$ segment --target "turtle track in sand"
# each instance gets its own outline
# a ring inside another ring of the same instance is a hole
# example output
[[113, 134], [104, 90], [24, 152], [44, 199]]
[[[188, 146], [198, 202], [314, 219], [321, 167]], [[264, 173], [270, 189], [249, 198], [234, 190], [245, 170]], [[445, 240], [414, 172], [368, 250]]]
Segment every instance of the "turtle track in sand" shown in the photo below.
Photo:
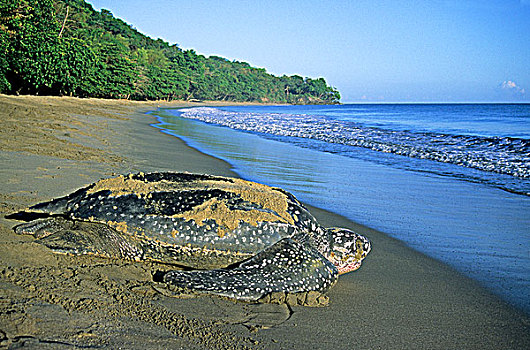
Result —
[[[25, 313], [26, 303], [42, 302], [62, 307], [68, 314], [80, 312], [98, 317], [103, 313], [108, 321], [119, 323], [125, 318], [129, 318], [163, 327], [179, 338], [184, 338], [189, 346], [205, 347], [215, 349], [245, 349], [256, 348], [259, 342], [251, 337], [239, 335], [229, 331], [222, 324], [198, 319], [191, 319], [167, 309], [156, 303], [158, 293], [151, 287], [153, 282], [143, 281], [116, 282], [104, 273], [109, 269], [115, 269], [115, 265], [135, 270], [140, 269], [147, 273], [149, 268], [131, 263], [110, 262], [112, 263], [92, 264], [81, 263], [79, 268], [46, 266], [34, 267], [5, 267], [0, 270], [0, 282], [14, 285], [24, 293], [25, 304], [10, 305], [0, 314], [0, 318], [9, 318], [11, 314]], [[94, 330], [82, 334], [77, 330], [71, 330], [69, 336], [54, 339], [53, 335], [47, 336], [43, 334], [33, 336], [41, 341], [68, 344], [78, 347], [96, 347], [113, 345], [100, 335], [106, 331], [96, 326]], [[3, 305], [10, 301], [8, 288], [5, 289], [5, 296], [0, 296]], [[10, 339], [6, 337], [4, 343], [17, 341], [18, 334]], [[37, 324], [30, 328], [39, 328]], [[47, 288], [40, 288], [43, 284]]]

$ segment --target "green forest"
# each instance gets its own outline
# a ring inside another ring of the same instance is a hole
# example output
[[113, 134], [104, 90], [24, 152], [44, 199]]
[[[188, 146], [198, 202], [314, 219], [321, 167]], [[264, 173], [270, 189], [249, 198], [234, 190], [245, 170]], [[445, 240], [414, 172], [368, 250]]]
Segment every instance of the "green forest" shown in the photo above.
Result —
[[336, 89], [329, 86], [323, 78], [313, 79], [296, 75], [280, 77], [267, 73], [265, 69], [252, 67], [248, 63], [228, 60], [217, 56], [206, 57], [191, 50], [184, 50], [159, 39], [155, 40], [137, 31], [134, 27], [115, 17], [107, 10], [95, 11], [91, 5], [82, 0], [1, 0], [0, 5], [0, 92], [10, 94], [57, 95], [142, 100], [210, 100], [305, 104], [324, 104], [339, 103], [340, 95]]

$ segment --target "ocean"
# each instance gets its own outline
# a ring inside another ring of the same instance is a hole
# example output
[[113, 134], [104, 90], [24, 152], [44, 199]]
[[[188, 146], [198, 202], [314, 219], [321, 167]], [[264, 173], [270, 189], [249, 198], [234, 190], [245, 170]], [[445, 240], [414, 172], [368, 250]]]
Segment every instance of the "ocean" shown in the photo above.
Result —
[[242, 178], [284, 188], [295, 194], [302, 201], [343, 215], [354, 221], [382, 231], [404, 242], [410, 247], [448, 264], [460, 272], [474, 279], [516, 307], [530, 314], [530, 104], [346, 104], [326, 106], [266, 106], [202, 107], [179, 109], [164, 109], [156, 113], [159, 123], [154, 125], [163, 131], [181, 138], [193, 147], [229, 162]]

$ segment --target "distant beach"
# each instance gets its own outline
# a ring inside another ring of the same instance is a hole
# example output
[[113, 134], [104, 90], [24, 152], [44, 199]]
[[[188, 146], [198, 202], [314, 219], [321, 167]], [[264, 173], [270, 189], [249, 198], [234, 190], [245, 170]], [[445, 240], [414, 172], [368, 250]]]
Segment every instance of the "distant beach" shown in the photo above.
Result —
[[[248, 304], [207, 296], [177, 299], [162, 285], [153, 281], [153, 274], [169, 267], [161, 265], [99, 258], [55, 255], [44, 247], [33, 243], [34, 238], [14, 235], [12, 228], [17, 222], [4, 219], [5, 215], [35, 203], [63, 195], [98, 179], [122, 173], [172, 170], [235, 176], [232, 164], [189, 147], [184, 141], [150, 126], [157, 119], [146, 113], [164, 107], [198, 106], [181, 102], [170, 104], [50, 97], [15, 97], [0, 95], [0, 115], [2, 119], [0, 150], [0, 315], [0, 345], [13, 347], [24, 345], [34, 348], [98, 347], [138, 349], [155, 348], [218, 349], [341, 349], [360, 348], [403, 349], [521, 349], [530, 347], [530, 318], [452, 268], [412, 249], [388, 235], [324, 210], [310, 207], [311, 211], [324, 226], [343, 226], [359, 231], [373, 241], [373, 251], [359, 270], [342, 276], [329, 294], [330, 306], [319, 308], [295, 307], [266, 304]], [[247, 152], [240, 157], [253, 157], [249, 143]], [[303, 189], [293, 193], [304, 198]]]

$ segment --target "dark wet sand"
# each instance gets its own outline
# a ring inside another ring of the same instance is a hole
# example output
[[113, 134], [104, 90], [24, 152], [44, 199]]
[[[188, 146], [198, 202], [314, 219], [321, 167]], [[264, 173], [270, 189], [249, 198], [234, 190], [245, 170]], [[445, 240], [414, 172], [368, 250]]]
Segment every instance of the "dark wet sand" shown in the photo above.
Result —
[[63, 195], [101, 178], [121, 173], [172, 170], [235, 176], [227, 163], [187, 147], [184, 142], [148, 126], [155, 120], [144, 113], [157, 107], [156, 103], [37, 97], [9, 97], [0, 95], [0, 116], [2, 120], [0, 150], [0, 347], [56, 348], [97, 347], [140, 349], [163, 348], [206, 349], [461, 349], [530, 349], [530, 318], [489, 293], [473, 281], [460, 275], [450, 268], [406, 247], [401, 243], [381, 233], [355, 224], [337, 215], [315, 208], [310, 209], [323, 225], [351, 227], [368, 236], [373, 243], [373, 249], [360, 270], [343, 276], [329, 294], [330, 306], [317, 308], [264, 304], [252, 305], [208, 296], [176, 298], [152, 279], [154, 273], [165, 268], [159, 265], [89, 257], [74, 257], [53, 254], [43, 246], [33, 243], [33, 237], [16, 236], [11, 229], [16, 222], [3, 219], [4, 215], [40, 201]]

